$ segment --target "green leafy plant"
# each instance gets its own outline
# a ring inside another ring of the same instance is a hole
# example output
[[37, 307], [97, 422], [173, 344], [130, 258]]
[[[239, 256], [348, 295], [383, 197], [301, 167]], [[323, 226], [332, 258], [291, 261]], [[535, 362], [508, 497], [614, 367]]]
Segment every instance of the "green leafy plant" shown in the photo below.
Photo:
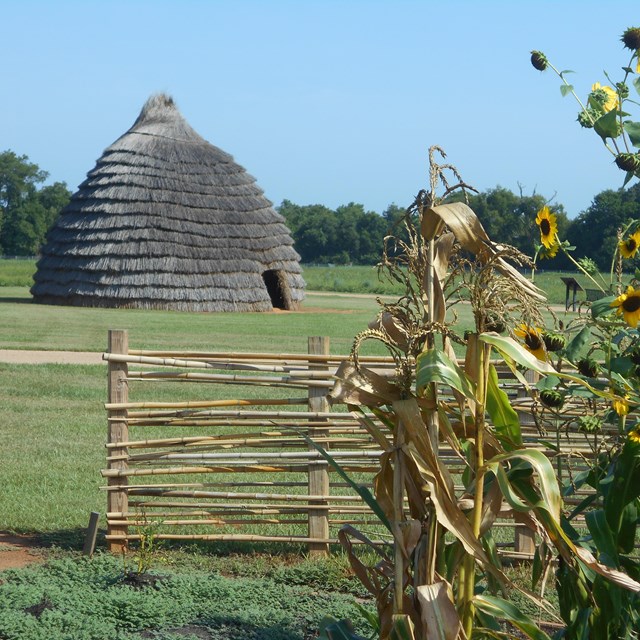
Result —
[[640, 27], [631, 27], [624, 32], [621, 38], [625, 48], [631, 51], [629, 62], [622, 67], [623, 75], [621, 80], [614, 82], [605, 71], [609, 85], [603, 85], [599, 82], [594, 82], [584, 103], [577, 95], [572, 84], [568, 83], [567, 76], [573, 72], [569, 70], [560, 71], [552, 64], [544, 53], [539, 51], [531, 51], [531, 64], [538, 70], [543, 71], [550, 69], [556, 73], [562, 82], [560, 89], [563, 96], [572, 95], [581, 107], [576, 121], [583, 127], [593, 130], [601, 139], [605, 147], [613, 156], [616, 165], [626, 173], [624, 185], [634, 178], [640, 178], [640, 154], [636, 150], [640, 145], [640, 123], [629, 118], [630, 114], [625, 110], [631, 105], [638, 106], [637, 102], [631, 99], [630, 83], [640, 93], [640, 67]]
[[[493, 244], [472, 210], [463, 202], [440, 204], [456, 189], [469, 189], [451, 165], [437, 163], [434, 156], [442, 151], [435, 146], [430, 152], [430, 191], [421, 192], [408, 210], [402, 237], [388, 236], [379, 270], [403, 286], [405, 293], [396, 303], [383, 303], [376, 321], [356, 337], [351, 360], [341, 367], [332, 396], [349, 405], [383, 450], [372, 497], [364, 487], [355, 487], [380, 518], [394, 539], [391, 553], [348, 525], [338, 535], [359, 578], [376, 599], [380, 638], [468, 638], [499, 634], [506, 621], [531, 638], [549, 637], [501, 595], [514, 586], [503, 573], [492, 530], [504, 500], [541, 538], [545, 548], [554, 547], [562, 562], [573, 574], [587, 569], [613, 580], [626, 581], [570, 538], [561, 525], [562, 498], [552, 464], [541, 452], [524, 448], [518, 416], [498, 384], [493, 358], [498, 357], [522, 380], [521, 368], [531, 369], [543, 375], [563, 375], [533, 353], [545, 349], [543, 334], [536, 330], [545, 296], [514, 267], [531, 266], [527, 258], [511, 247]], [[360, 345], [370, 339], [384, 344], [396, 361], [396, 376], [388, 381], [359, 363]], [[465, 466], [462, 492], [456, 492], [454, 478], [438, 456], [440, 441], [446, 441]], [[456, 334], [454, 308], [463, 288], [471, 305], [476, 329], [461, 336]], [[361, 561], [352, 540], [367, 544], [379, 560], [373, 565]], [[451, 347], [454, 340], [466, 348], [465, 365], [459, 365]], [[539, 607], [546, 605], [532, 593], [525, 592]], [[515, 339], [517, 332], [524, 337], [524, 345]], [[456, 180], [452, 186], [447, 179], [452, 173]], [[328, 452], [323, 455], [335, 464]]]

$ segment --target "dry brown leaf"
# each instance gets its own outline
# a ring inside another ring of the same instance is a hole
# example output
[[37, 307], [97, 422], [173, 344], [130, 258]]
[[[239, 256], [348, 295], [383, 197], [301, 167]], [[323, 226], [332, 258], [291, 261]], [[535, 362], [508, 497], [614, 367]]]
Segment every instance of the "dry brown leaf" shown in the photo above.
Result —
[[461, 621], [453, 601], [453, 597], [450, 586], [443, 580], [432, 584], [418, 586], [416, 590], [420, 608], [425, 640], [458, 640], [462, 631]]

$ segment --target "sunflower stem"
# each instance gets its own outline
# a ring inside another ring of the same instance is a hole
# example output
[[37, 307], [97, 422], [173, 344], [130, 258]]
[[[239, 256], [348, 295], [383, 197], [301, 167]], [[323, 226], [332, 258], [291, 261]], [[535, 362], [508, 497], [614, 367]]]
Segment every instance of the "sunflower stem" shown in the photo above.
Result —
[[584, 267], [577, 262], [565, 248], [560, 245], [563, 251], [566, 256], [574, 265], [581, 272], [603, 293], [606, 293], [606, 291], [584, 268]]
[[[581, 107], [582, 111], [586, 114], [590, 121], [593, 126], [595, 123], [595, 121], [583, 103], [575, 92], [572, 85], [566, 81], [563, 75], [554, 65], [547, 61], [548, 66], [555, 72], [562, 81], [566, 87], [568, 87], [570, 92]], [[611, 148], [607, 142], [603, 140], [604, 145], [610, 153], [615, 156], [617, 155], [617, 151]], [[614, 144], [615, 147], [615, 140], [613, 140]]]

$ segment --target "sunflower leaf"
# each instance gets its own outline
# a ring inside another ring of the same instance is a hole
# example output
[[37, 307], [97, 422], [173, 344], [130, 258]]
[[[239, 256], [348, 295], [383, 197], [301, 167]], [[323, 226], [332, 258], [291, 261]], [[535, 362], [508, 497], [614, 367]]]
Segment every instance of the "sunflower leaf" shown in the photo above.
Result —
[[564, 97], [572, 92], [574, 88], [573, 85], [567, 84], [569, 85], [564, 84], [560, 86], [560, 91], [562, 96]]
[[633, 146], [640, 147], [640, 123], [636, 122], [627, 121], [622, 124]]
[[594, 124], [594, 129], [596, 132], [605, 142], [608, 137], [613, 139], [619, 136], [618, 119], [617, 121], [618, 111], [613, 109], [597, 119]]
[[639, 76], [633, 80], [633, 84], [636, 89], [636, 90], [640, 95], [640, 76]]
[[565, 352], [567, 359], [572, 362], [576, 362], [586, 349], [587, 345], [589, 345], [591, 336], [591, 328], [589, 325], [585, 325], [582, 330], [577, 333], [568, 344]]
[[607, 314], [612, 311], [611, 303], [617, 298], [614, 296], [608, 296], [610, 297], [602, 298], [592, 303], [591, 309], [591, 313], [593, 320], [599, 317]]

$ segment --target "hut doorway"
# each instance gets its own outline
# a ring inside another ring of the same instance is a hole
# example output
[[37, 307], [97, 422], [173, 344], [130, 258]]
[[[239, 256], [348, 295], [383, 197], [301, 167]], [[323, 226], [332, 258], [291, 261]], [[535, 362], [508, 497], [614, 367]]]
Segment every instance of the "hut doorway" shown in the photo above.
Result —
[[285, 291], [285, 284], [283, 287], [285, 275], [281, 270], [266, 270], [261, 274], [271, 300], [272, 306], [279, 309], [288, 310], [290, 309], [289, 301]]

